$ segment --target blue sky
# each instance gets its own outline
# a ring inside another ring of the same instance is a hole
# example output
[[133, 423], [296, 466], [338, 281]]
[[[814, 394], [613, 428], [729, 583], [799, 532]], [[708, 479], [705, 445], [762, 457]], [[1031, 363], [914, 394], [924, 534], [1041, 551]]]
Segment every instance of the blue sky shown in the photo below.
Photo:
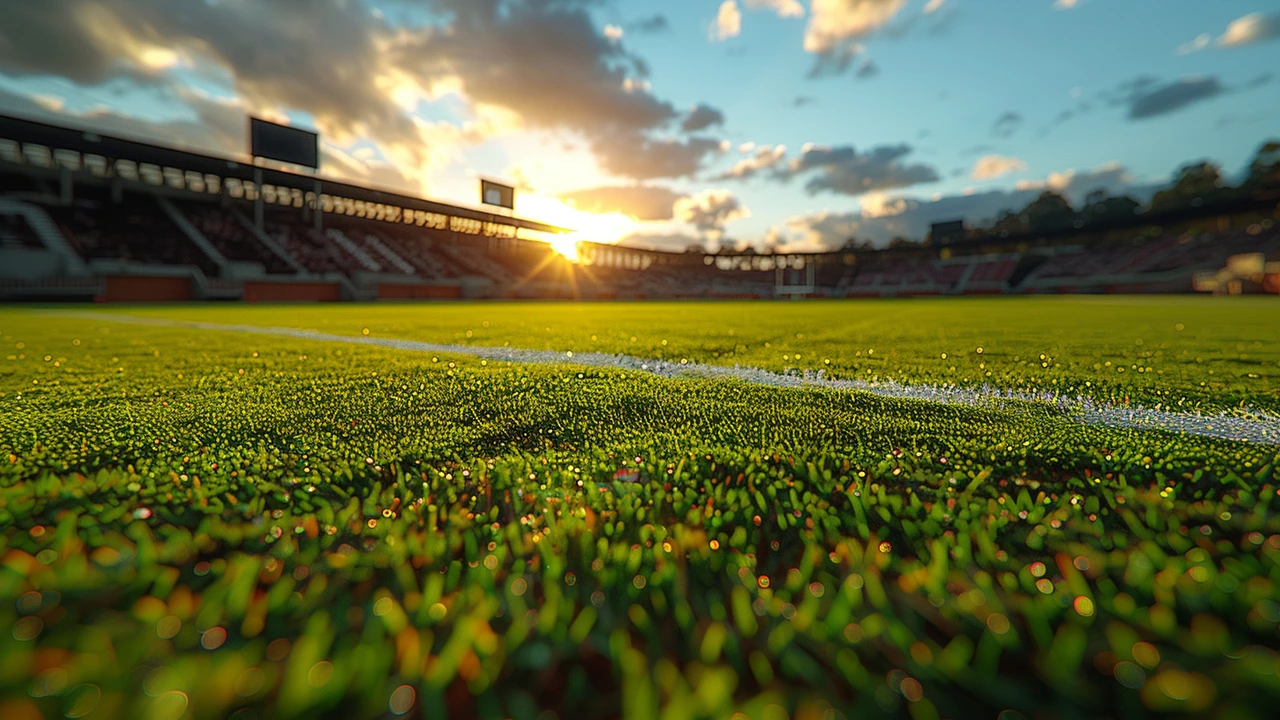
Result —
[[[883, 242], [892, 233], [914, 234], [941, 213], [960, 213], [976, 220], [1047, 186], [1078, 196], [1095, 185], [1142, 195], [1186, 161], [1208, 158], [1236, 173], [1266, 137], [1280, 135], [1280, 95], [1266, 69], [1280, 67], [1280, 12], [1258, 0], [554, 0], [298, 0], [298, 15], [266, 0], [112, 0], [41, 3], [0, 0], [0, 12], [17, 20], [0, 29], [0, 112], [57, 115], [66, 121], [231, 154], [241, 153], [243, 115], [253, 113], [321, 130], [326, 139], [324, 173], [473, 205], [477, 174], [521, 183], [520, 213], [580, 228], [584, 237], [668, 247], [723, 242], [830, 246], [853, 234]], [[754, 153], [743, 145], [787, 147], [746, 179], [724, 173]], [[847, 59], [846, 69], [811, 77], [822, 57]], [[705, 122], [680, 130], [694, 107], [705, 106]]]

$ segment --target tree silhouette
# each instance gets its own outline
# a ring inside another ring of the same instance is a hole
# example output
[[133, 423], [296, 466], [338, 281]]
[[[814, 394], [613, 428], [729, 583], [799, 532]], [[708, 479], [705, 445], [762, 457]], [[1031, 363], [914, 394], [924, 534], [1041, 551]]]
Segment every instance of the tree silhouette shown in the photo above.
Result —
[[1244, 186], [1250, 190], [1256, 190], [1280, 186], [1280, 140], [1270, 140], [1260, 146], [1250, 166], [1249, 174], [1245, 182]]
[[1186, 164], [1178, 170], [1171, 185], [1154, 196], [1151, 206], [1153, 212], [1169, 211], [1186, 207], [1199, 207], [1223, 200], [1228, 194], [1223, 186], [1221, 172], [1217, 164], [1207, 161]]
[[1034, 232], [1042, 232], [1062, 229], [1069, 226], [1076, 218], [1076, 214], [1069, 202], [1063, 195], [1051, 190], [1045, 190], [1023, 210], [1021, 214], [1028, 228]]
[[1088, 223], [1102, 223], [1124, 219], [1140, 213], [1142, 209], [1141, 203], [1129, 196], [1112, 196], [1104, 189], [1098, 189], [1089, 193], [1086, 198], [1086, 203], [1080, 214], [1081, 219]]

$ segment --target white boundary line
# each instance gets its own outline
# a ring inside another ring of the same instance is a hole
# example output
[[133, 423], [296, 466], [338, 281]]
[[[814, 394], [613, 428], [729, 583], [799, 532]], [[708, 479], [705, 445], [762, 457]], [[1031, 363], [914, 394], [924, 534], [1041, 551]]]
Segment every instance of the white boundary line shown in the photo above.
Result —
[[338, 335], [303, 329], [153, 318], [113, 313], [80, 313], [53, 311], [46, 313], [63, 317], [142, 325], [174, 327], [221, 332], [234, 332], [390, 348], [410, 351], [465, 355], [496, 361], [544, 364], [564, 364], [625, 369], [670, 378], [689, 376], [735, 379], [755, 384], [777, 387], [815, 387], [864, 392], [888, 397], [984, 408], [1001, 401], [1026, 401], [1052, 405], [1082, 424], [1174, 432], [1214, 438], [1280, 445], [1280, 416], [1260, 411], [1207, 414], [1098, 403], [1090, 398], [1048, 392], [1040, 393], [1000, 389], [987, 386], [976, 388], [947, 385], [905, 385], [890, 381], [876, 382], [827, 378], [823, 372], [779, 373], [758, 368], [649, 360], [621, 354], [557, 352], [500, 347], [441, 344], [401, 339]]

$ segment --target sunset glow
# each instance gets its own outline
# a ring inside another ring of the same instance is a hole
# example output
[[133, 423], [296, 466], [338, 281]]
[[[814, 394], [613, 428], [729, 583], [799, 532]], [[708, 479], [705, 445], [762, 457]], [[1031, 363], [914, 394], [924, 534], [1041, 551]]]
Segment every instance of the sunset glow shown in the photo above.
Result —
[[571, 261], [577, 262], [577, 242], [593, 242], [613, 245], [637, 230], [639, 224], [634, 218], [620, 213], [595, 214], [574, 207], [557, 198], [533, 194], [520, 194], [518, 201], [519, 213], [522, 217], [564, 228], [570, 232], [560, 236], [544, 236], [540, 238], [549, 242], [555, 250]]

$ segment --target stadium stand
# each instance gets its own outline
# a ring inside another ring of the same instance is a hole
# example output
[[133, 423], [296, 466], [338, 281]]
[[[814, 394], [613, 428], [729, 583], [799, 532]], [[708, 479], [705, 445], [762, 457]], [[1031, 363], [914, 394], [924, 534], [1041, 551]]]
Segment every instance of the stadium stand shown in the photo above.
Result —
[[294, 271], [288, 261], [258, 241], [248, 227], [232, 214], [216, 206], [192, 203], [179, 204], [180, 209], [198, 231], [204, 235], [223, 256], [229, 260], [248, 263], [259, 263], [267, 273], [274, 274], [290, 273]]
[[25, 217], [15, 214], [1, 214], [0, 219], [0, 247], [9, 248], [18, 248], [37, 249], [43, 247], [38, 237], [30, 227]]
[[[317, 195], [317, 178], [111, 138], [0, 116], [0, 298], [129, 299], [217, 298], [259, 300], [403, 299], [461, 297], [560, 298], [908, 297], [937, 295], [1078, 292], [1262, 292], [1279, 285], [1271, 276], [1280, 273], [1280, 210], [1272, 198], [1214, 211], [1182, 212], [1170, 218], [1128, 220], [1124, 227], [1085, 228], [1038, 236], [976, 235], [953, 240], [945, 247], [906, 246], [882, 250], [848, 249], [824, 253], [760, 254], [755, 252], [671, 253], [580, 242], [578, 264], [563, 258], [546, 243], [523, 236], [560, 230], [540, 223], [329, 181]], [[1229, 268], [1232, 258], [1257, 255], [1263, 269], [1244, 277]]]

